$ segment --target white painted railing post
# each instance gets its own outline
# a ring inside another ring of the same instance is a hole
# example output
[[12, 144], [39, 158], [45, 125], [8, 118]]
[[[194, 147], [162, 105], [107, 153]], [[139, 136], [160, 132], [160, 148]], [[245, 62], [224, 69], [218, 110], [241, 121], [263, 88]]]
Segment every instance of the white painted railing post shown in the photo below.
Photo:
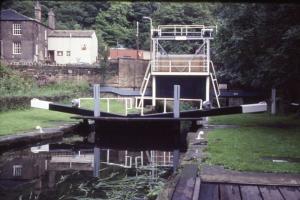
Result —
[[100, 85], [98, 84], [94, 84], [93, 88], [94, 98], [94, 117], [100, 117]]
[[141, 116], [145, 115], [144, 114], [144, 98], [142, 97], [140, 101], [142, 101], [141, 104]]
[[166, 106], [167, 108], [166, 104], [167, 100], [168, 99], [164, 98], [164, 111], [162, 112], [166, 113]]

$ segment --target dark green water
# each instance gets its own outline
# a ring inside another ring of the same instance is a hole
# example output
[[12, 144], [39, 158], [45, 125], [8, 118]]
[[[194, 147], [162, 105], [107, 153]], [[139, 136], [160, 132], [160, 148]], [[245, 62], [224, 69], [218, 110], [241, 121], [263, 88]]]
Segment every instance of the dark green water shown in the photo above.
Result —
[[0, 199], [10, 200], [11, 199], [56, 199], [143, 199], [154, 199], [172, 172], [173, 158], [173, 151], [159, 151], [153, 150], [141, 151], [137, 149], [128, 151], [123, 148], [122, 150], [110, 149], [103, 149], [91, 143], [86, 142], [84, 138], [80, 136], [72, 136], [74, 137], [65, 138], [61, 141], [38, 146], [34, 145], [30, 148], [14, 150], [2, 153], [0, 157]]

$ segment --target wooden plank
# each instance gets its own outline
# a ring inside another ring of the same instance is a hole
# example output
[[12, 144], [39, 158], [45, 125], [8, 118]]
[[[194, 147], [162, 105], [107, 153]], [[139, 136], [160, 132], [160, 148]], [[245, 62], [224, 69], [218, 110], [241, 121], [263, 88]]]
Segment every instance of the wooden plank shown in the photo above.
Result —
[[284, 200], [284, 199], [277, 187], [273, 186], [259, 186], [259, 188], [261, 192], [261, 194], [264, 200]]
[[199, 196], [201, 181], [199, 177], [197, 178], [196, 179], [195, 186], [194, 187], [193, 196], [192, 200], [198, 200]]
[[240, 190], [238, 185], [226, 184], [220, 184], [220, 200], [241, 200]]
[[260, 192], [257, 186], [250, 186], [242, 185], [244, 186], [240, 186], [241, 195], [243, 200], [262, 200], [262, 198], [260, 194]]
[[201, 183], [199, 199], [197, 200], [219, 200], [219, 192], [218, 188], [219, 186], [218, 184], [210, 183]]
[[176, 186], [175, 190], [172, 197], [172, 200], [191, 200], [193, 197], [193, 192], [198, 170], [198, 166], [194, 164], [189, 164], [184, 166], [180, 179]]
[[279, 189], [282, 194], [286, 200], [300, 200], [300, 191], [296, 188], [298, 187], [279, 187]]

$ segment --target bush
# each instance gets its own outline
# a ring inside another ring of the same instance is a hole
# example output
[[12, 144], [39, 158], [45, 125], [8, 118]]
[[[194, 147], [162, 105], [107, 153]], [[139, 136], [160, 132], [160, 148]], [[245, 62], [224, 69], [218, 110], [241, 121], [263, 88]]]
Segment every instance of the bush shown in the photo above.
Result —
[[15, 95], [25, 93], [29, 91], [27, 90], [33, 90], [31, 89], [37, 88], [37, 86], [33, 79], [22, 77], [20, 73], [16, 71], [14, 71], [2, 65], [0, 65], [0, 94], [3, 96]]

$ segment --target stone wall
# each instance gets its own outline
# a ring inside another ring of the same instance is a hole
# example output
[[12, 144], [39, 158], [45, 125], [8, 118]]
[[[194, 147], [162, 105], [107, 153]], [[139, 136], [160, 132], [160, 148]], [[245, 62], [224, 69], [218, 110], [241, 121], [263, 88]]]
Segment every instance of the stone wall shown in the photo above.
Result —
[[128, 88], [140, 88], [141, 85], [144, 77], [147, 66], [149, 61], [147, 60], [143, 60], [125, 59], [119, 59], [119, 84], [118, 82], [119, 87]]
[[53, 82], [61, 82], [67, 80], [85, 80], [92, 84], [95, 83], [99, 83], [103, 86], [108, 86], [124, 88], [140, 88], [147, 66], [149, 61], [145, 60], [141, 60], [129, 59], [124, 58], [124, 59], [111, 60], [109, 66], [104, 68], [97, 67], [83, 66], [51, 66], [47, 65], [25, 66], [15, 65], [10, 67], [16, 70], [21, 72], [24, 76], [34, 77], [38, 82], [41, 85]]

